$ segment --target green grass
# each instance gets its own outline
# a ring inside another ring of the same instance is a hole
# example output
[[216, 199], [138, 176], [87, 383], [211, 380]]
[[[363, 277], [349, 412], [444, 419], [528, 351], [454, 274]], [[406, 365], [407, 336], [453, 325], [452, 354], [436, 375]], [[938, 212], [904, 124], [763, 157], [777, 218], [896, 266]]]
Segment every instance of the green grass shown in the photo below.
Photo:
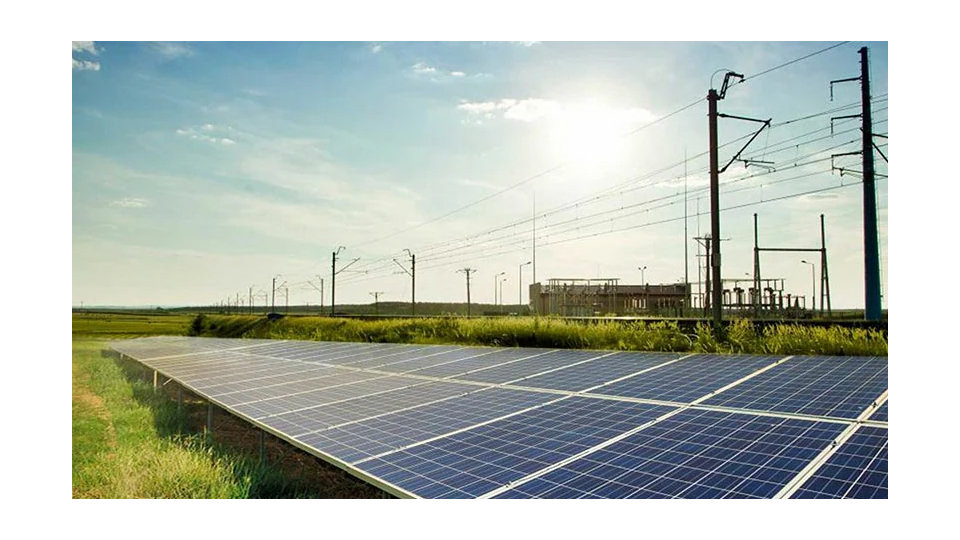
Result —
[[127, 337], [132, 337], [152, 335], [182, 335], [186, 333], [188, 326], [195, 316], [191, 314], [127, 314], [105, 313], [73, 313], [73, 336]]
[[708, 325], [700, 325], [693, 334], [685, 334], [674, 322], [603, 322], [587, 324], [549, 318], [522, 317], [481, 319], [452, 318], [432, 319], [392, 319], [371, 321], [321, 317], [294, 317], [271, 320], [255, 316], [200, 315], [194, 319], [189, 330], [192, 335], [309, 340], [505, 346], [723, 353], [852, 355], [887, 355], [886, 335], [879, 331], [834, 326], [825, 328], [786, 324], [763, 327], [754, 326], [749, 320], [735, 320], [727, 327], [725, 339], [718, 341]]
[[[268, 437], [268, 456], [264, 465], [259, 462], [257, 431], [247, 423], [222, 412], [217, 412], [211, 441], [205, 435], [206, 404], [198, 399], [187, 397], [179, 414], [172, 388], [156, 394], [152, 385], [152, 373], [133, 361], [121, 361], [108, 352], [103, 335], [129, 336], [165, 333], [183, 334], [191, 317], [157, 320], [153, 316], [143, 319], [121, 316], [117, 322], [100, 316], [75, 316], [73, 345], [72, 464], [73, 497], [78, 498], [209, 498], [380, 497], [380, 491], [272, 437]], [[78, 325], [91, 335], [77, 333]]]

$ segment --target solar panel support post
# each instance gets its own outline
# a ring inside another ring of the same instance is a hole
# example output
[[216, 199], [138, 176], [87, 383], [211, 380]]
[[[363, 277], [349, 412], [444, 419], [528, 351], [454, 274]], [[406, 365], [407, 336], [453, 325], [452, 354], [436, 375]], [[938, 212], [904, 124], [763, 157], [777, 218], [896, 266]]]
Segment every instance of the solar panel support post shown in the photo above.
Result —
[[259, 454], [259, 461], [262, 465], [265, 461], [265, 436], [266, 434], [264, 430], [260, 429], [259, 432], [258, 444]]
[[154, 369], [153, 374], [153, 389], [154, 393], [157, 393], [159, 389], [158, 384], [158, 371]]
[[214, 406], [212, 402], [208, 402], [207, 419], [205, 427], [205, 439], [208, 443], [212, 441], [212, 428], [213, 422]]

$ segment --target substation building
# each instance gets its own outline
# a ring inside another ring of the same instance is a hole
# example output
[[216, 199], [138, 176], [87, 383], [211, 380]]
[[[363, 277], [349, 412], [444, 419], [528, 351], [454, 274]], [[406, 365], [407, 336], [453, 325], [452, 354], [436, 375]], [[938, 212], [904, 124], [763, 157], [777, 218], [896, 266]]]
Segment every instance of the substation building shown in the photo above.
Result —
[[577, 316], [656, 314], [680, 316], [684, 308], [688, 307], [691, 294], [690, 284], [679, 283], [671, 284], [625, 285], [619, 283], [619, 278], [557, 278], [548, 280], [547, 284], [535, 283], [529, 286], [529, 290], [532, 306], [536, 313], [548, 315]]
[[[628, 285], [621, 284], [619, 278], [553, 278], [544, 283], [534, 283], [529, 286], [530, 308], [537, 314], [576, 317], [619, 315], [624, 316], [655, 316], [676, 317], [708, 315], [710, 308], [709, 284], [704, 288], [702, 283], [687, 283]], [[752, 279], [723, 279], [723, 311], [749, 316], [798, 318], [811, 316], [814, 305], [807, 297], [786, 292], [784, 278], [763, 278], [758, 295]]]

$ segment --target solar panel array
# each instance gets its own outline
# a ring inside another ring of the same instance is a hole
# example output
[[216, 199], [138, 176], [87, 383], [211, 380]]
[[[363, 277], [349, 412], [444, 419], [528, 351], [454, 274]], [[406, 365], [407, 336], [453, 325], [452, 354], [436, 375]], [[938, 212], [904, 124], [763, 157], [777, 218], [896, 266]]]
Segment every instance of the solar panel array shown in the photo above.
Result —
[[691, 354], [201, 338], [155, 337], [113, 342], [113, 349], [146, 365], [226, 410], [398, 496], [433, 498], [706, 498], [833, 497], [874, 498], [887, 496], [886, 358]]

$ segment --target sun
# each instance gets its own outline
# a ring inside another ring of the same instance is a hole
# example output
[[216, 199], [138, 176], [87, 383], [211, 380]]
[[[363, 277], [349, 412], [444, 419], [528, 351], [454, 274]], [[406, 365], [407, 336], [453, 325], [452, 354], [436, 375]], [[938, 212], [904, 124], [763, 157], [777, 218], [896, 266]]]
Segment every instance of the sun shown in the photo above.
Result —
[[605, 170], [624, 164], [628, 158], [627, 143], [625, 136], [630, 120], [624, 112], [597, 102], [587, 102], [566, 107], [552, 118], [549, 128], [549, 144], [552, 150], [561, 159], [578, 169]]

